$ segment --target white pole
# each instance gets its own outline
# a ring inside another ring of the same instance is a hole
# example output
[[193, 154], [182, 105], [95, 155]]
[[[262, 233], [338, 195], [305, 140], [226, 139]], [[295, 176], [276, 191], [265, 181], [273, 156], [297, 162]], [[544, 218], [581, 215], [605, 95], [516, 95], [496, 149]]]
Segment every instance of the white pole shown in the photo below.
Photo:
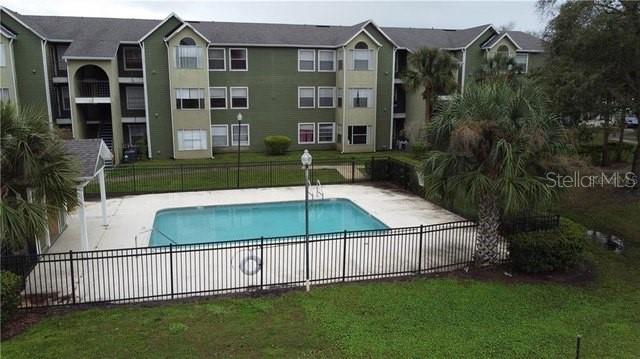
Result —
[[101, 196], [101, 208], [102, 214], [103, 226], [107, 226], [108, 225], [107, 218], [107, 213], [106, 192], [105, 179], [104, 170], [104, 166], [99, 172], [98, 177], [99, 175], [100, 198]]
[[305, 164], [305, 267], [306, 265], [305, 281], [306, 291], [309, 292], [310, 290], [310, 272], [309, 265], [310, 267], [309, 258], [309, 212], [308, 208], [309, 196], [309, 168], [308, 164]]
[[78, 206], [79, 210], [80, 226], [80, 234], [82, 245], [82, 249], [85, 251], [89, 250], [88, 237], [87, 230], [85, 209], [84, 194], [84, 187], [81, 185], [77, 187]]

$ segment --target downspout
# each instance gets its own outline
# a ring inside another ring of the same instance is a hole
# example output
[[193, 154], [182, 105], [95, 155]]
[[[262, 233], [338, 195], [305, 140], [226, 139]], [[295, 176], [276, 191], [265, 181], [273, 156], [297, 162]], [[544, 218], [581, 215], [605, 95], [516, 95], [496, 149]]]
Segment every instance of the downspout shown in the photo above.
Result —
[[148, 153], [148, 157], [150, 160], [153, 156], [151, 143], [150, 128], [149, 108], [148, 101], [148, 86], [147, 82], [146, 61], [146, 56], [143, 41], [140, 44], [142, 55], [143, 76], [143, 80], [144, 86], [143, 86], [145, 101], [145, 109], [146, 129], [147, 141]]
[[463, 48], [462, 51], [462, 74], [461, 85], [461, 89], [460, 93], [463, 94], [464, 92], [465, 87], [466, 69], [466, 48]]
[[390, 122], [389, 145], [389, 150], [393, 150], [393, 143], [392, 145], [393, 140], [394, 120], [394, 115], [393, 106], [395, 87], [395, 69], [397, 52], [397, 48], [394, 46], [393, 51], [392, 67], [391, 78], [391, 95]]
[[[175, 97], [175, 91], [172, 87], [172, 72], [171, 53], [169, 45], [166, 39], [164, 41], [167, 49], [169, 77], [169, 94], [171, 100], [171, 95], [173, 92]], [[175, 101], [171, 101], [170, 108], [171, 123], [172, 135], [172, 143], [173, 157], [175, 160], [176, 154], [176, 135], [174, 127], [173, 108], [174, 104], [172, 103]]]
[[378, 75], [380, 51], [380, 47], [379, 46], [376, 50], [376, 62], [374, 72], [375, 70], [375, 96], [374, 119], [374, 123], [373, 130], [374, 128], [373, 141], [373, 152], [376, 152], [377, 138], [377, 106], [378, 102], [377, 98], [378, 92]]
[[344, 154], [345, 146], [345, 138], [347, 137], [346, 126], [346, 117], [347, 105], [348, 101], [346, 96], [347, 90], [346, 75], [347, 63], [347, 59], [346, 46], [342, 46], [343, 54], [343, 104], [342, 102], [343, 107], [342, 116], [342, 146], [341, 153]]
[[16, 111], [19, 111], [19, 103], [17, 89], [17, 77], [15, 69], [15, 60], [13, 48], [13, 44], [14, 38], [9, 39], [9, 58], [11, 62], [12, 67], [13, 87], [13, 98], [16, 104]]
[[52, 114], [50, 93], [49, 82], [49, 77], [47, 65], [46, 46], [46, 40], [42, 40], [41, 43], [42, 54], [44, 75], [46, 96], [47, 108], [49, 123], [49, 127], [53, 129], [53, 118]]

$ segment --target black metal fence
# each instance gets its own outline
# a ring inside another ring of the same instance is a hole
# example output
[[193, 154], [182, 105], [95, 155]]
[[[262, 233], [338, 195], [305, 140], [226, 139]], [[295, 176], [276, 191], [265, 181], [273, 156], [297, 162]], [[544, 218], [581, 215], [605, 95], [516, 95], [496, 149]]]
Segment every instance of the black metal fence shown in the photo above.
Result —
[[[305, 285], [307, 267], [310, 274], [310, 283], [316, 284], [410, 275], [457, 269], [472, 263], [476, 237], [476, 224], [468, 220], [434, 225], [378, 230], [342, 232], [311, 235], [309, 239], [309, 263], [305, 259], [306, 242], [304, 236], [253, 239], [249, 240], [191, 245], [183, 245], [45, 254], [30, 256], [8, 256], [1, 259], [24, 279], [21, 308], [28, 308], [78, 304], [134, 302], [247, 291], [260, 291]], [[505, 261], [508, 256], [506, 242], [499, 243], [500, 258]], [[34, 260], [38, 263], [30, 270], [28, 264]]]
[[[106, 190], [109, 196], [117, 195], [228, 189], [304, 185], [304, 172], [299, 161], [271, 161], [269, 162], [241, 163], [239, 167], [234, 164], [204, 165], [140, 166], [120, 166], [105, 170]], [[343, 160], [314, 160], [310, 168], [310, 178], [313, 183], [319, 181], [323, 184], [341, 184], [368, 181], [372, 180], [372, 174], [368, 171], [370, 164], [381, 160], [373, 158], [364, 160], [355, 158]], [[97, 195], [99, 191], [99, 182], [95, 179], [84, 189], [88, 195]]]

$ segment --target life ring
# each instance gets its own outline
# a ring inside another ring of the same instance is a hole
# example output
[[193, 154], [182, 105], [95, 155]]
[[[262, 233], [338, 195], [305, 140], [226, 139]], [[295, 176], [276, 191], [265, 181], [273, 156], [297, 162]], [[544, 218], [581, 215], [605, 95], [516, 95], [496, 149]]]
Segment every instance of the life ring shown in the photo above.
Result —
[[253, 275], [259, 272], [262, 268], [262, 260], [260, 256], [254, 253], [249, 253], [240, 259], [238, 267], [239, 267], [240, 271], [247, 275]]

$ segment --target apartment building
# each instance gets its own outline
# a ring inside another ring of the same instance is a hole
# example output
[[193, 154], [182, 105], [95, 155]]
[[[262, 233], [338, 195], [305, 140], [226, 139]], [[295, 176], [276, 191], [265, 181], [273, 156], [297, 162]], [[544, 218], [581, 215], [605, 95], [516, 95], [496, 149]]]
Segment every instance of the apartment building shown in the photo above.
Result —
[[46, 110], [52, 124], [75, 138], [103, 138], [119, 162], [126, 147], [137, 146], [150, 158], [208, 158], [219, 152], [237, 150], [260, 151], [264, 149], [264, 136], [284, 134], [293, 140], [292, 149], [334, 149], [341, 152], [375, 152], [393, 148], [399, 135], [424, 120], [424, 104], [419, 91], [407, 91], [399, 75], [405, 69], [408, 54], [421, 47], [437, 47], [450, 52], [460, 63], [456, 76], [462, 92], [484, 58], [500, 52], [514, 57], [526, 71], [541, 64], [543, 48], [540, 39], [519, 31], [500, 32], [490, 25], [454, 30], [442, 29], [380, 28], [371, 20], [351, 26], [300, 25], [186, 21], [173, 13], [163, 20], [68, 17], [23, 15], [1, 8], [0, 87], [2, 99]]

